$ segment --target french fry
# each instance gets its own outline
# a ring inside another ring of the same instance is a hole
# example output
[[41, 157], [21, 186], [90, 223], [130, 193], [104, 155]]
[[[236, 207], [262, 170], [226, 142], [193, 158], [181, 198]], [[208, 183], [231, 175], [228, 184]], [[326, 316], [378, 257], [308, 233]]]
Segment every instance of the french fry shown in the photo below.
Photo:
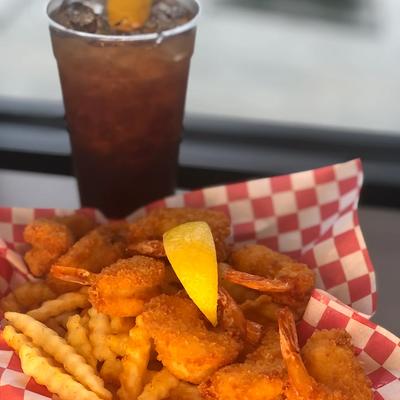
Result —
[[135, 322], [135, 319], [130, 317], [111, 317], [110, 321], [110, 325], [112, 333], [118, 334], [119, 333], [128, 333], [130, 329], [134, 326]]
[[45, 352], [54, 357], [54, 359], [64, 366], [65, 370], [71, 374], [74, 378], [104, 399], [111, 399], [111, 393], [104, 388], [104, 383], [82, 356], [77, 353], [75, 349], [71, 346], [61, 337], [55, 332], [42, 323], [25, 314], [21, 314], [13, 312], [7, 312], [4, 317], [16, 328], [31, 339], [34, 344], [42, 348]]
[[38, 281], [32, 282], [28, 281], [19, 286], [13, 290], [13, 292], [19, 304], [21, 304], [24, 310], [27, 311], [37, 307], [44, 302], [48, 300], [51, 300], [57, 297], [56, 293], [53, 292], [44, 281]]
[[66, 339], [69, 344], [83, 357], [84, 357], [88, 364], [92, 366], [93, 369], [96, 369], [97, 361], [92, 352], [93, 351], [92, 346], [89, 340], [87, 328], [82, 324], [82, 317], [77, 314], [70, 317], [67, 322], [67, 330]]
[[78, 315], [73, 311], [69, 311], [71, 312], [65, 312], [59, 315], [54, 317], [54, 318], [62, 327], [66, 329], [67, 327], [67, 323], [70, 317], [76, 315]]
[[164, 367], [163, 369], [155, 374], [152, 379], [144, 388], [142, 393], [138, 396], [137, 400], [161, 400], [167, 397], [172, 389], [178, 386], [179, 380], [173, 375]]
[[66, 331], [62, 325], [57, 321], [55, 317], [53, 317], [44, 322], [43, 323], [49, 328], [55, 331], [59, 336], [64, 337], [66, 333]]
[[3, 297], [0, 301], [0, 307], [3, 312], [12, 311], [19, 312], [23, 311], [21, 306], [18, 302], [13, 292], [10, 292], [7, 296]]
[[39, 321], [45, 321], [52, 317], [56, 316], [63, 313], [86, 307], [90, 304], [89, 303], [86, 292], [86, 287], [85, 289], [78, 292], [72, 292], [64, 294], [55, 299], [44, 302], [39, 308], [30, 311], [26, 314]]
[[89, 390], [80, 383], [75, 380], [72, 376], [66, 373], [61, 369], [52, 365], [51, 361], [43, 355], [39, 349], [29, 344], [25, 344], [20, 347], [19, 353], [22, 369], [24, 373], [33, 377], [38, 384], [44, 385], [53, 393], [59, 396], [60, 400], [102, 400], [95, 393]]
[[121, 385], [120, 384], [119, 377], [122, 369], [122, 365], [121, 360], [120, 360], [115, 357], [105, 360], [100, 370], [100, 375], [107, 384], [111, 384], [117, 386]]
[[4, 329], [2, 334], [4, 339], [8, 345], [18, 353], [22, 345], [32, 343], [30, 339], [23, 334], [19, 333], [17, 333], [14, 327], [10, 325], [7, 325]]
[[142, 391], [144, 378], [149, 360], [151, 345], [150, 339], [146, 331], [142, 327], [136, 326], [130, 330], [130, 339], [126, 354], [122, 360], [122, 370], [120, 376], [121, 387], [118, 391], [119, 400], [127, 400], [136, 399], [141, 392]]
[[91, 308], [88, 312], [89, 316], [89, 338], [92, 345], [94, 355], [97, 360], [102, 361], [109, 359], [115, 358], [115, 353], [111, 351], [107, 344], [107, 337], [111, 332], [110, 321], [108, 316], [104, 314], [98, 312], [95, 308]]
[[121, 334], [109, 335], [108, 334], [106, 338], [107, 344], [111, 350], [115, 353], [120, 356], [124, 356], [126, 353], [128, 345], [130, 338], [128, 334], [122, 333]]
[[82, 310], [80, 314], [81, 318], [81, 324], [87, 328], [88, 328], [89, 319], [89, 315], [88, 312], [90, 308], [86, 308]]

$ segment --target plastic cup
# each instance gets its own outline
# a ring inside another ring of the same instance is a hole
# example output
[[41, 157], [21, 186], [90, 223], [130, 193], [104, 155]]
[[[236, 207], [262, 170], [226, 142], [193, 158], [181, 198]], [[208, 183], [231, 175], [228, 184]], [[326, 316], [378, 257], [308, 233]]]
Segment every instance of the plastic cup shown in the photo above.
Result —
[[179, 0], [193, 10], [195, 17], [185, 24], [161, 33], [127, 35], [123, 36], [84, 33], [63, 27], [51, 18], [52, 13], [61, 5], [62, 0], [50, 0], [47, 11], [49, 18], [53, 50], [58, 66], [65, 109], [65, 115], [71, 143], [74, 168], [78, 183], [82, 206], [100, 208], [108, 217], [119, 218], [143, 205], [172, 193], [175, 189], [178, 154], [181, 136], [190, 60], [193, 53], [199, 4], [194, 0]]

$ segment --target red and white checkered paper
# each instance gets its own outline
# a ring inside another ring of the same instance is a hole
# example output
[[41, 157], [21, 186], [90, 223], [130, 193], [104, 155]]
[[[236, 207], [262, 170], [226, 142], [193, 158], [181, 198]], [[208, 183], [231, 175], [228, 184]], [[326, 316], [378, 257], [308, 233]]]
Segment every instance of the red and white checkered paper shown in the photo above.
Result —
[[[232, 239], [235, 243], [259, 242], [303, 261], [316, 271], [318, 288], [313, 293], [303, 318], [298, 327], [300, 339], [303, 343], [316, 328], [344, 328], [352, 335], [355, 348], [373, 384], [376, 400], [400, 400], [400, 341], [394, 335], [369, 321], [376, 308], [376, 286], [374, 270], [358, 222], [357, 207], [363, 176], [360, 159], [344, 163], [293, 174], [204, 189], [173, 196], [150, 204], [129, 216], [127, 220], [132, 220], [158, 207], [180, 207], [185, 206], [220, 210], [230, 216], [232, 223]], [[4, 295], [21, 282], [30, 278], [21, 255], [25, 249], [22, 233], [26, 224], [39, 217], [70, 214], [74, 212], [90, 213], [99, 223], [107, 220], [97, 211], [85, 210], [0, 208], [0, 296]], [[0, 400], [37, 400], [51, 397], [47, 390], [21, 372], [19, 359], [0, 338]]]

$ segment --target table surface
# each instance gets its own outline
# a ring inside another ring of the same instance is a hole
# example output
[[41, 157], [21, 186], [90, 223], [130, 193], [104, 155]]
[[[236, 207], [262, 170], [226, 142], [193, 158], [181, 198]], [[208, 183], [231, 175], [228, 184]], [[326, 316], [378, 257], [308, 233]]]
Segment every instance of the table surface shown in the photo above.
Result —
[[[399, 276], [398, 266], [400, 235], [400, 210], [369, 207], [361, 207], [360, 212], [360, 222], [370, 254], [376, 270], [379, 296], [378, 301], [378, 311], [372, 319], [400, 337], [400, 321], [397, 317], [400, 303]], [[75, 178], [56, 175], [0, 170], [0, 204], [6, 206], [30, 207], [75, 208], [79, 207], [79, 198]]]

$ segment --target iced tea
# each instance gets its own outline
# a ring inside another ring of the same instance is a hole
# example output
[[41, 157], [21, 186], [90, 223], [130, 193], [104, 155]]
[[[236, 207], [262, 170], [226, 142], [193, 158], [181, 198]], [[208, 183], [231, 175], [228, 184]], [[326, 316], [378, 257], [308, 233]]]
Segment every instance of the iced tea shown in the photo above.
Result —
[[[142, 205], [174, 192], [176, 171], [190, 61], [193, 52], [195, 36], [195, 27], [193, 20], [168, 31], [124, 36], [102, 35], [72, 30], [55, 23], [50, 24], [53, 49], [58, 65], [65, 107], [66, 119], [71, 141], [75, 171], [77, 177], [82, 205], [100, 208], [109, 217], [122, 217]], [[187, 1], [193, 12], [193, 18], [197, 12], [197, 4], [193, 1]], [[49, 15], [53, 12], [50, 7], [58, 1], [54, 0], [49, 5]]]

